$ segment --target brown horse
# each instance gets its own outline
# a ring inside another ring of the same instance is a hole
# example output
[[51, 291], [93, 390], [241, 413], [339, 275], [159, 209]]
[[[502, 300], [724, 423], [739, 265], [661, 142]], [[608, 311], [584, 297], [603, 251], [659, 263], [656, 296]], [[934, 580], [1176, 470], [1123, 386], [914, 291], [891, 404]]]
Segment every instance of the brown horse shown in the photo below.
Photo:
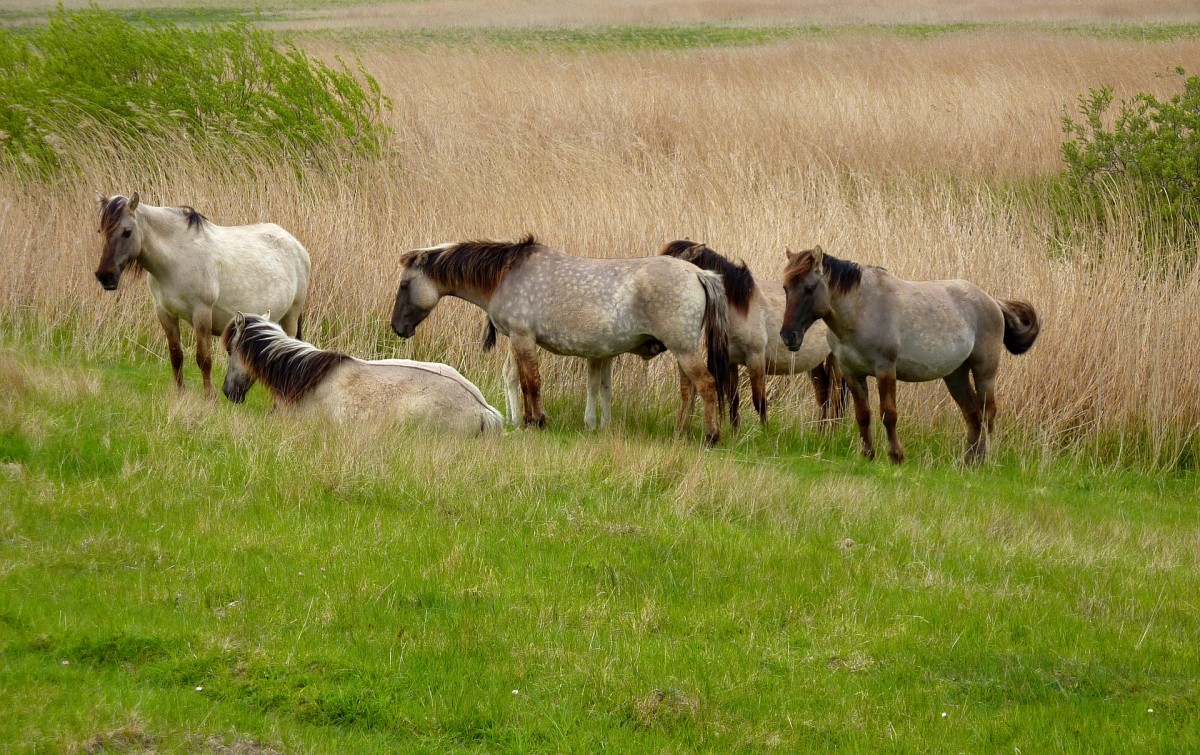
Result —
[[[515, 425], [519, 398], [523, 398], [524, 424], [545, 425], [536, 347], [562, 355], [587, 358], [589, 370], [586, 424], [594, 427], [596, 402], [600, 403], [601, 425], [608, 423], [611, 412], [611, 364], [616, 355], [631, 352], [647, 355], [665, 346], [676, 357], [680, 373], [704, 399], [706, 442], [718, 441], [729, 373], [726, 301], [720, 276], [672, 258], [595, 259], [578, 257], [546, 247], [529, 236], [517, 242], [469, 241], [413, 250], [401, 257], [402, 273], [392, 317], [392, 328], [400, 338], [410, 338], [443, 296], [456, 296], [485, 309], [492, 327], [509, 337], [511, 349], [504, 368], [509, 417]], [[687, 422], [686, 406], [681, 409], [676, 431], [682, 432]]]
[[[746, 366], [749, 378], [753, 404], [764, 426], [767, 421], [766, 375], [790, 375], [808, 371], [813, 385], [823, 427], [840, 414], [840, 404], [830, 390], [833, 371], [824, 323], [816, 323], [805, 336], [798, 352], [789, 352], [779, 336], [785, 300], [782, 284], [772, 282], [760, 286], [745, 263], [736, 264], [704, 244], [685, 240], [674, 240], [665, 245], [659, 253], [687, 261], [701, 268], [721, 274], [724, 282], [729, 314], [729, 347], [731, 367], [729, 412], [731, 424], [736, 428], [739, 423], [738, 365]], [[686, 385], [680, 388], [687, 395]]]
[[894, 463], [903, 461], [904, 453], [896, 433], [896, 381], [921, 382], [942, 378], [968, 424], [968, 446], [965, 459], [969, 464], [987, 457], [987, 434], [994, 426], [995, 409], [994, 384], [1002, 349], [1021, 355], [1035, 343], [1040, 327], [1037, 313], [1027, 301], [998, 301], [967, 280], [909, 281], [897, 278], [880, 267], [863, 266], [828, 255], [819, 247], [796, 254], [788, 251], [784, 279], [786, 305], [780, 336], [789, 349], [799, 349], [805, 332], [819, 319], [826, 323], [832, 336], [829, 341], [838, 365], [852, 392], [864, 456], [874, 458], [866, 377], [877, 377], [881, 415], [889, 438], [889, 456]]

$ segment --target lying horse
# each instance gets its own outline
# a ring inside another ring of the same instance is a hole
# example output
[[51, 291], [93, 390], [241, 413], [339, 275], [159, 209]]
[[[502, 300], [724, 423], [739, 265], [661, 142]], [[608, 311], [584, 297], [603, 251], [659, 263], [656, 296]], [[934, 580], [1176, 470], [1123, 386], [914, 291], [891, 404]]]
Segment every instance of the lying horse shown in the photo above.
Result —
[[229, 355], [229, 368], [221, 390], [232, 403], [241, 403], [255, 378], [269, 389], [278, 404], [344, 422], [419, 422], [465, 435], [498, 433], [503, 427], [503, 416], [487, 402], [477, 387], [452, 368], [444, 364], [392, 359], [366, 362], [338, 352], [320, 350], [303, 341], [289, 337], [279, 325], [261, 316], [237, 314], [222, 334], [222, 344]]
[[212, 223], [191, 207], [174, 208], [158, 207], [141, 203], [136, 192], [131, 196], [99, 197], [100, 231], [105, 238], [101, 261], [94, 275], [106, 291], [116, 290], [123, 272], [131, 266], [135, 274], [143, 269], [149, 273], [149, 284], [159, 321], [165, 331], [176, 387], [183, 390], [182, 356], [179, 319], [192, 324], [196, 339], [196, 357], [207, 396], [215, 397], [211, 376], [211, 336], [224, 330], [237, 311], [274, 312], [286, 333], [299, 337], [309, 281], [310, 259], [304, 246], [280, 226], [268, 223], [226, 228]]
[[[611, 368], [613, 357], [630, 351], [647, 356], [665, 347], [677, 360], [681, 377], [699, 392], [704, 402], [706, 442], [718, 441], [728, 382], [727, 317], [725, 297], [720, 276], [672, 258], [593, 259], [574, 256], [543, 246], [530, 235], [519, 242], [469, 241], [413, 250], [401, 257], [402, 273], [392, 317], [392, 329], [401, 338], [411, 337], [443, 296], [457, 296], [486, 310], [491, 326], [509, 337], [511, 349], [504, 369], [509, 418], [515, 425], [519, 397], [523, 398], [524, 424], [545, 425], [536, 347], [562, 355], [588, 359], [588, 394], [585, 424], [594, 428], [598, 401], [601, 425], [608, 424], [611, 414]], [[677, 423], [677, 433], [686, 427], [685, 403]], [[707, 342], [707, 359], [701, 341]]]
[[968, 424], [968, 446], [965, 459], [969, 464], [987, 457], [987, 433], [993, 428], [996, 407], [993, 389], [1003, 347], [1013, 354], [1022, 354], [1034, 344], [1040, 328], [1037, 312], [1025, 301], [998, 301], [967, 280], [913, 282], [897, 278], [881, 268], [861, 265], [826, 255], [820, 247], [796, 254], [789, 251], [784, 276], [786, 303], [780, 337], [790, 350], [800, 349], [805, 331], [820, 318], [831, 332], [830, 344], [838, 365], [851, 390], [864, 456], [874, 458], [866, 377], [877, 377], [882, 419], [888, 435], [890, 460], [901, 463], [905, 455], [896, 433], [896, 381], [921, 382], [942, 378]]
[[746, 366], [754, 405], [764, 426], [767, 421], [766, 375], [791, 375], [805, 371], [810, 373], [823, 427], [840, 414], [841, 404], [830, 389], [833, 372], [824, 323], [818, 322], [808, 331], [798, 352], [790, 353], [779, 337], [784, 305], [783, 285], [772, 282], [759, 286], [745, 263], [736, 264], [705, 245], [687, 240], [676, 240], [665, 245], [659, 253], [687, 261], [703, 269], [721, 273], [724, 282], [729, 314], [729, 349], [731, 366], [729, 412], [731, 424], [736, 428], [739, 423], [738, 365]]

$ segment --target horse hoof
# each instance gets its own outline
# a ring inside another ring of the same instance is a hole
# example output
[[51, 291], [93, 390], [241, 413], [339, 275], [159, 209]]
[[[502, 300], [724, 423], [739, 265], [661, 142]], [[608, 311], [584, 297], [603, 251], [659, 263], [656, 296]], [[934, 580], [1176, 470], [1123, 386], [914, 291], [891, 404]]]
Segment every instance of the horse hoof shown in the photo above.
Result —
[[875, 450], [872, 448], [867, 448], [862, 450], [862, 454], [866, 459], [870, 461], [874, 461], [875, 457]]
[[904, 462], [905, 457], [903, 453], [899, 452], [889, 451], [889, 458], [892, 463], [898, 465]]
[[720, 432], [715, 433], [706, 433], [704, 440], [705, 447], [710, 448], [715, 447], [719, 443], [720, 437]]
[[547, 422], [545, 415], [540, 417], [536, 418], [527, 419], [525, 423], [528, 426], [532, 426], [538, 429], [545, 429]]

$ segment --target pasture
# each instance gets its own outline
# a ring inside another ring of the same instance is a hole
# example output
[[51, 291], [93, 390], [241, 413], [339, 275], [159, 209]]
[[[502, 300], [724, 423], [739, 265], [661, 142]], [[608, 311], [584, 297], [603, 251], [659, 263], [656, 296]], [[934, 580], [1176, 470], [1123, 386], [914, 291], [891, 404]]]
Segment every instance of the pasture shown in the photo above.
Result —
[[[1140, 245], [1139, 218], [1118, 206], [1107, 227], [1061, 234], [1049, 184], [1061, 168], [1061, 117], [1090, 86], [1171, 94], [1174, 66], [1200, 72], [1200, 17], [1180, 3], [1097, 3], [1083, 13], [1053, 2], [1002, 13], [983, 3], [902, 13], [884, 3], [859, 6], [864, 18], [762, 2], [740, 16], [726, 4], [667, 4], [658, 18], [616, 0], [570, 15], [574, 4], [548, 3], [517, 18], [470, 2], [369, 6], [267, 2], [265, 19], [315, 57], [355, 56], [392, 101], [383, 155], [312, 169], [208, 159], [180, 139], [131, 157], [118, 142], [66, 147], [79, 168], [48, 179], [0, 177], [0, 729], [12, 751], [992, 751], [1184, 751], [1200, 748], [1197, 461], [1200, 457], [1200, 268], [1193, 253], [1157, 258]], [[401, 357], [450, 363], [501, 407], [503, 349], [481, 353], [479, 309], [447, 300], [407, 342], [396, 339], [387, 322], [405, 250], [448, 241], [524, 235], [587, 257], [652, 255], [668, 239], [689, 237], [749, 263], [759, 280], [779, 281], [787, 244], [883, 266], [907, 279], [966, 277], [996, 297], [1029, 299], [1042, 317], [1042, 334], [1029, 354], [1001, 361], [998, 428], [987, 464], [966, 470], [959, 412], [941, 384], [905, 385], [899, 396], [906, 465], [860, 460], [851, 421], [820, 434], [807, 378], [770, 378], [771, 424], [763, 430], [749, 410], [712, 451], [700, 448], [700, 424], [674, 438], [677, 383], [669, 358], [616, 360], [612, 428], [585, 433], [583, 363], [542, 354], [548, 428], [468, 441], [413, 431], [330, 428], [272, 412], [260, 386], [243, 406], [204, 401], [190, 356], [179, 396], [144, 281], [131, 279], [109, 294], [93, 278], [100, 251], [94, 193], [136, 192], [155, 205], [191, 205], [222, 225], [273, 220], [297, 236], [313, 257], [305, 339], [366, 358]], [[165, 3], [163, 11], [225, 21], [236, 6]]]

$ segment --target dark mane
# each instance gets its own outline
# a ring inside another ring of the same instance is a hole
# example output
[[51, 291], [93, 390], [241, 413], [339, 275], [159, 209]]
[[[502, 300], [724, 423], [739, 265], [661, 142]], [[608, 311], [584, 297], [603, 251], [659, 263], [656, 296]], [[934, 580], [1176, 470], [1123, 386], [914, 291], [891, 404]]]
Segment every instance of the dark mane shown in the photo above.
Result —
[[[351, 359], [348, 355], [332, 351], [319, 350], [304, 342], [286, 336], [278, 327], [259, 316], [246, 316], [235, 345], [249, 372], [258, 380], [262, 382], [284, 403], [295, 403], [305, 397], [323, 381], [334, 368]], [[222, 334], [222, 345], [228, 352], [238, 323], [232, 321]]]
[[124, 214], [128, 201], [125, 196], [115, 196], [104, 200], [100, 210], [100, 226], [98, 231], [104, 234], [107, 239], [116, 228]]
[[752, 274], [744, 261], [736, 264], [705, 245], [687, 240], [676, 240], [668, 243], [660, 250], [660, 255], [672, 256], [691, 263], [702, 269], [716, 272], [723, 277], [727, 300], [729, 304], [743, 314], [748, 312], [749, 302], [756, 285]]
[[[854, 262], [840, 259], [826, 253], [823, 257], [824, 276], [831, 290], [841, 294], [847, 293], [861, 285], [862, 266]], [[804, 250], [789, 262], [784, 272], [784, 285], [791, 285], [794, 281], [807, 275], [811, 271], [813, 264], [813, 250]]]
[[402, 266], [420, 269], [440, 285], [450, 287], [467, 287], [483, 293], [491, 293], [500, 283], [507, 272], [530, 256], [539, 246], [533, 235], [528, 235], [514, 243], [485, 240], [467, 241], [447, 246], [416, 250], [406, 253], [401, 259]]
[[175, 209], [182, 214], [186, 221], [186, 225], [188, 229], [197, 228], [201, 228], [205, 223], [209, 222], [206, 216], [203, 215], [193, 207], [189, 206], [182, 206]]

